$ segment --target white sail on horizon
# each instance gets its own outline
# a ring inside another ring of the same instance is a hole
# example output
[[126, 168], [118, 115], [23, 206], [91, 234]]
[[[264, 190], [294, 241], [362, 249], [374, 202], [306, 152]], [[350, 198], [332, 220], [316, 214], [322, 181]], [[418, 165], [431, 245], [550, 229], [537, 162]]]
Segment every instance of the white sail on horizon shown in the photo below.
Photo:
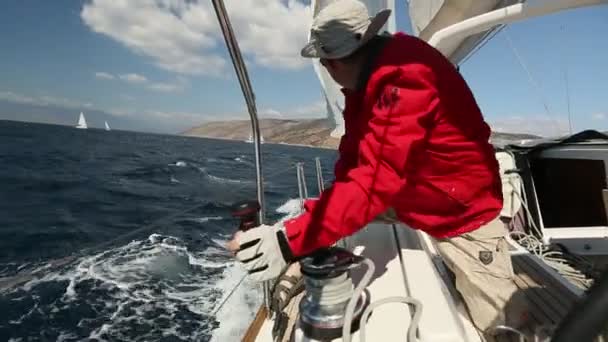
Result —
[[80, 112], [80, 113], [77, 125], [75, 127], [79, 129], [86, 129], [88, 128], [86, 120], [84, 115], [83, 112]]
[[106, 131], [110, 131], [111, 130], [107, 122], [108, 121], [104, 121], [105, 129]]
[[[254, 142], [253, 137], [254, 136], [250, 133], [249, 137], [245, 142], [249, 143], [253, 143]], [[264, 143], [264, 138], [262, 134], [260, 132], [260, 143]]]

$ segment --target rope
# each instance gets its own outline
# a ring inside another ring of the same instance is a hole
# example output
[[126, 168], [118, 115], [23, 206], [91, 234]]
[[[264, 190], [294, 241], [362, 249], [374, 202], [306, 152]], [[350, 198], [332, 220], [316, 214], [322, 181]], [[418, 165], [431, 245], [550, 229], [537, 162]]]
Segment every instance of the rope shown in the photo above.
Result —
[[[351, 328], [354, 311], [361, 295], [371, 280], [375, 270], [375, 266], [373, 262], [369, 259], [365, 258], [362, 263], [368, 267], [366, 272], [353, 292], [351, 298], [348, 303], [346, 307], [344, 319], [345, 323], [342, 328], [342, 337], [344, 342], [351, 342]], [[364, 324], [366, 323], [360, 322]]]
[[[586, 258], [558, 250], [552, 250], [540, 240], [543, 235], [541, 230], [536, 225], [529, 208], [527, 199], [517, 191], [512, 191], [520, 199], [526, 215], [532, 229], [537, 236], [523, 232], [509, 232], [510, 236], [519, 244], [527, 250], [538, 257], [576, 286], [585, 290], [589, 288], [593, 283], [593, 279], [588, 277], [585, 273], [592, 273], [593, 268], [593, 263]], [[508, 180], [514, 190], [517, 188], [512, 179]], [[524, 182], [520, 174], [516, 173], [511, 173], [514, 175]]]
[[502, 30], [507, 26], [504, 24], [500, 24], [497, 28], [486, 33], [482, 39], [482, 42], [475, 47], [472, 51], [467, 54], [459, 64], [461, 65], [465, 63], [467, 61], [482, 48], [491, 40]]
[[[543, 94], [541, 86], [537, 83], [529, 69], [525, 63], [522, 56], [519, 53], [512, 41], [508, 32], [505, 27], [504, 33], [504, 37], [509, 46], [513, 52], [519, 64], [523, 68], [527, 75], [530, 82], [537, 92], [540, 99], [549, 118], [555, 119], [554, 118], [549, 108], [546, 100]], [[556, 127], [558, 136], [560, 133], [560, 128], [555, 120], [551, 120]]]
[[[361, 342], [366, 342], [366, 326], [368, 317], [376, 307], [390, 303], [403, 303], [413, 306], [413, 315], [407, 333], [407, 342], [417, 342], [418, 327], [422, 314], [423, 304], [415, 298], [407, 297], [395, 296], [381, 299], [369, 304], [360, 317], [359, 338]], [[367, 267], [366, 271], [359, 283], [353, 292], [351, 298], [347, 305], [344, 320], [345, 323], [342, 328], [342, 338], [344, 342], [350, 342], [352, 338], [351, 331], [351, 326], [355, 308], [364, 290], [370, 282], [375, 270], [375, 264], [369, 259], [365, 258], [363, 262]]]
[[407, 342], [414, 342], [418, 341], [417, 336], [418, 332], [418, 328], [422, 313], [423, 304], [415, 298], [408, 297], [392, 296], [394, 297], [383, 298], [372, 303], [366, 308], [361, 317], [360, 328], [360, 335], [359, 337], [361, 342], [366, 342], [366, 324], [369, 316], [376, 307], [390, 303], [402, 303], [412, 307], [414, 312], [407, 333]]
[[216, 307], [211, 314], [211, 316], [215, 316], [222, 308], [227, 302], [230, 298], [240, 286], [241, 285], [248, 274], [246, 272], [246, 274], [242, 276], [238, 283], [233, 287], [229, 293], [220, 304]]

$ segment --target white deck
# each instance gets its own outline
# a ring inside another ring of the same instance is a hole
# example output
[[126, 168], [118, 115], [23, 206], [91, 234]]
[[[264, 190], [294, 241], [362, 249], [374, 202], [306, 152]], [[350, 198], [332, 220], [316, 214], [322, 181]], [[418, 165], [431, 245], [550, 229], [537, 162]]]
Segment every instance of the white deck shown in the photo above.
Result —
[[[421, 234], [400, 225], [396, 230], [399, 243], [398, 248], [391, 225], [374, 223], [367, 227], [348, 239], [349, 250], [358, 246], [364, 246], [362, 255], [372, 260], [377, 267], [371, 282], [367, 288], [371, 296], [371, 302], [393, 296], [409, 296], [417, 299], [423, 303], [422, 316], [419, 326], [419, 336], [421, 341], [480, 341], [478, 334], [471, 324], [458, 299], [448, 287], [433, 262], [433, 249]], [[391, 303], [376, 308], [366, 324], [366, 341], [391, 341], [395, 340], [406, 341], [407, 331], [410, 324], [411, 313], [408, 306], [398, 303]], [[256, 340], [262, 342], [272, 341], [272, 321], [266, 321], [262, 327]], [[363, 265], [359, 272], [353, 272], [353, 281], [358, 282], [364, 271]], [[301, 330], [296, 330], [295, 341], [311, 341], [303, 337]], [[358, 332], [353, 335], [352, 341], [359, 341]]]

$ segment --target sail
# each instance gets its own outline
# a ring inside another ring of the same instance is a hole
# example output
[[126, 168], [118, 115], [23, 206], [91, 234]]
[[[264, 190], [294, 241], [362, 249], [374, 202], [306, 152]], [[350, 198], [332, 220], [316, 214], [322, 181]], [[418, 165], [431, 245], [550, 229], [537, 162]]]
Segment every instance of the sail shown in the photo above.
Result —
[[110, 128], [107, 122], [108, 121], [104, 121], [105, 129], [106, 131], [110, 131]]
[[83, 112], [81, 112], [79, 118], [78, 123], [76, 126], [76, 128], [82, 129], [86, 129], [88, 128], [85, 117], [84, 116]]
[[[322, 90], [323, 97], [326, 103], [327, 117], [328, 121], [333, 125], [333, 129], [331, 133], [332, 137], [340, 138], [344, 133], [344, 123], [342, 115], [344, 107], [344, 97], [341, 91], [341, 87], [334, 81], [324, 67], [322, 67], [318, 59], [313, 59], [313, 67], [320, 81]], [[392, 10], [391, 16], [383, 29], [392, 33], [396, 31], [395, 8], [395, 0], [365, 0], [361, 1], [366, 5], [371, 16], [383, 9], [387, 8]], [[312, 0], [311, 5], [313, 17], [325, 6], [333, 0]]]
[[[244, 141], [248, 143], [252, 143], [254, 142], [253, 138], [253, 134], [252, 136], [251, 132], [247, 140]], [[260, 134], [260, 143], [262, 144], [264, 143], [264, 139], [263, 135]]]
[[[482, 1], [474, 0], [409, 0], [409, 15], [412, 26], [413, 34], [427, 41], [438, 31], [449, 26], [472, 17], [500, 8], [520, 2], [520, 0], [486, 0]], [[448, 46], [442, 47], [442, 51], [454, 64], [458, 64], [493, 32], [497, 27], [494, 29], [467, 37], [450, 39]]]

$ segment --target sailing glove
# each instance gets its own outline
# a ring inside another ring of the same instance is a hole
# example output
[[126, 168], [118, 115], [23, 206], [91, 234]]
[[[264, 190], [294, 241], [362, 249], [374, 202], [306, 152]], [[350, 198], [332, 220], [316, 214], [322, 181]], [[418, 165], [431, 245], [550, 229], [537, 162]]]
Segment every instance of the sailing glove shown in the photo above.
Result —
[[248, 272], [250, 279], [260, 282], [272, 279], [277, 277], [286, 265], [294, 259], [287, 238], [281, 225], [267, 226], [269, 225], [262, 225], [248, 230], [237, 235], [236, 238], [240, 248], [236, 251], [236, 257], [244, 266]]

